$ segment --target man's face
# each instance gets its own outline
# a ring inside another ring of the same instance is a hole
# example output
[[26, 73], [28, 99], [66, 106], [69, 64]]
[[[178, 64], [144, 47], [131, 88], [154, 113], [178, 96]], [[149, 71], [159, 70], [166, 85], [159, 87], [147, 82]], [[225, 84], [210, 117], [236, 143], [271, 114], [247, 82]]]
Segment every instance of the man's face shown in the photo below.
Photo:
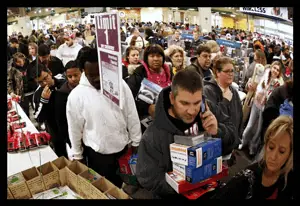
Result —
[[193, 32], [193, 36], [194, 40], [198, 40], [199, 38], [199, 33], [197, 32]]
[[92, 62], [94, 63], [86, 62], [84, 66], [84, 68], [85, 74], [88, 80], [92, 86], [98, 90], [100, 90], [100, 81], [99, 66], [98, 62]]
[[50, 56], [50, 53], [49, 55], [41, 56], [39, 56], [39, 60], [40, 60], [42, 64], [47, 65], [48, 65]]
[[69, 48], [70, 47], [71, 47], [74, 43], [73, 39], [69, 37], [64, 37], [65, 42]]
[[178, 39], [180, 38], [180, 33], [179, 32], [175, 32], [175, 39], [179, 40]]
[[209, 68], [211, 64], [211, 53], [205, 52], [201, 52], [201, 54], [197, 57], [198, 61], [198, 62], [203, 69]]
[[52, 77], [52, 73], [50, 71], [49, 73], [44, 71], [42, 71], [40, 77], [39, 77], [36, 79], [38, 84], [43, 88], [44, 87], [47, 85], [50, 87], [54, 85], [54, 81]]
[[80, 72], [79, 68], [70, 68], [66, 70], [66, 74], [69, 85], [71, 85], [71, 87], [75, 88], [79, 83], [81, 75], [81, 70]]
[[194, 93], [193, 94], [187, 91], [180, 88], [178, 88], [178, 93], [176, 97], [175, 98], [172, 92], [171, 92], [169, 96], [172, 107], [172, 110], [176, 118], [181, 119], [184, 123], [188, 124], [193, 122], [198, 114], [200, 110], [200, 107], [202, 99], [202, 90], [200, 90]]

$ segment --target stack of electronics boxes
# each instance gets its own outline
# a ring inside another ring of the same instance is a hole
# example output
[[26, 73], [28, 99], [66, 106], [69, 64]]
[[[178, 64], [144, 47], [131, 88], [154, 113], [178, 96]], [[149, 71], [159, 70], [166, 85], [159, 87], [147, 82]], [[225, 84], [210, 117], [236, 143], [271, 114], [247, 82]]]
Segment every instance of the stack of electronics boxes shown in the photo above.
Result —
[[183, 193], [205, 185], [209, 183], [208, 179], [209, 180], [217, 180], [223, 177], [228, 175], [228, 168], [222, 167], [222, 146], [220, 138], [216, 138], [208, 137], [203, 134], [196, 136], [174, 136], [174, 143], [170, 145], [170, 152], [171, 160], [173, 163], [173, 172], [167, 173], [166, 178], [167, 182], [179, 193]]

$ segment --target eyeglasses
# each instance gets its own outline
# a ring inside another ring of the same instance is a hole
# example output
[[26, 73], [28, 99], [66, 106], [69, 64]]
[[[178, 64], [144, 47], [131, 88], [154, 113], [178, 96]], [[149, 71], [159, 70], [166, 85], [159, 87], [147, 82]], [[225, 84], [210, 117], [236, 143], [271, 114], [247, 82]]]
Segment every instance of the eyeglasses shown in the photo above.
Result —
[[221, 71], [227, 74], [231, 73], [235, 73], [234, 72], [233, 68], [232, 70], [225, 70], [227, 71], [221, 70]]

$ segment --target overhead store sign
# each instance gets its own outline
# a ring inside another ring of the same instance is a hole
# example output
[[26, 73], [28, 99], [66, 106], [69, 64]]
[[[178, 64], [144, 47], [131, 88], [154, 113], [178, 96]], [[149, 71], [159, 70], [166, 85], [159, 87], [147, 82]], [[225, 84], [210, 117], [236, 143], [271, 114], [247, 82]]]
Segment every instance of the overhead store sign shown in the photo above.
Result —
[[288, 20], [288, 12], [287, 7], [240, 7], [240, 11], [244, 13], [255, 14], [262, 15], [268, 17], [273, 17], [285, 20]]
[[216, 41], [219, 45], [223, 45], [227, 47], [235, 48], [239, 48], [241, 47], [241, 43], [237, 42], [234, 42], [226, 40], [221, 39], [217, 39]]

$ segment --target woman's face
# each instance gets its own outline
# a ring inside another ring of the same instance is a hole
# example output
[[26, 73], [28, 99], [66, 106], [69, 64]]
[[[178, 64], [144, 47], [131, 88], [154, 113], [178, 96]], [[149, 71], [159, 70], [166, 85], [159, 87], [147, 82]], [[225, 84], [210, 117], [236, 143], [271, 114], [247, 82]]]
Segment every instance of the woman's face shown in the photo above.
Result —
[[285, 132], [274, 137], [269, 140], [265, 147], [265, 158], [267, 169], [271, 172], [278, 172], [286, 162], [288, 160], [291, 150], [291, 146], [290, 148], [291, 142], [291, 138], [289, 134]]
[[153, 54], [149, 54], [148, 57], [148, 63], [150, 68], [154, 70], [159, 71], [161, 68], [163, 64], [163, 58], [160, 54], [156, 54], [152, 53]]
[[24, 66], [25, 62], [26, 61], [22, 58], [17, 58], [16, 62], [15, 62], [17, 66], [22, 67]]
[[140, 52], [142, 50], [143, 46], [143, 41], [139, 36], [136, 40], [135, 47], [139, 48]]
[[138, 64], [139, 60], [139, 51], [137, 50], [131, 50], [128, 57], [129, 64]]
[[271, 70], [271, 74], [272, 78], [278, 78], [280, 69], [281, 68], [277, 65], [273, 65], [272, 69]]
[[223, 65], [223, 67], [221, 71], [219, 73], [217, 70], [217, 77], [221, 85], [228, 86], [232, 84], [234, 77], [234, 68], [232, 64], [228, 63], [228, 64]]
[[176, 53], [172, 55], [171, 59], [174, 66], [176, 67], [180, 66], [179, 67], [183, 65], [183, 56], [181, 52], [176, 52]]
[[29, 51], [29, 54], [32, 56], [36, 56], [36, 51], [35, 47], [31, 46], [28, 47]]

